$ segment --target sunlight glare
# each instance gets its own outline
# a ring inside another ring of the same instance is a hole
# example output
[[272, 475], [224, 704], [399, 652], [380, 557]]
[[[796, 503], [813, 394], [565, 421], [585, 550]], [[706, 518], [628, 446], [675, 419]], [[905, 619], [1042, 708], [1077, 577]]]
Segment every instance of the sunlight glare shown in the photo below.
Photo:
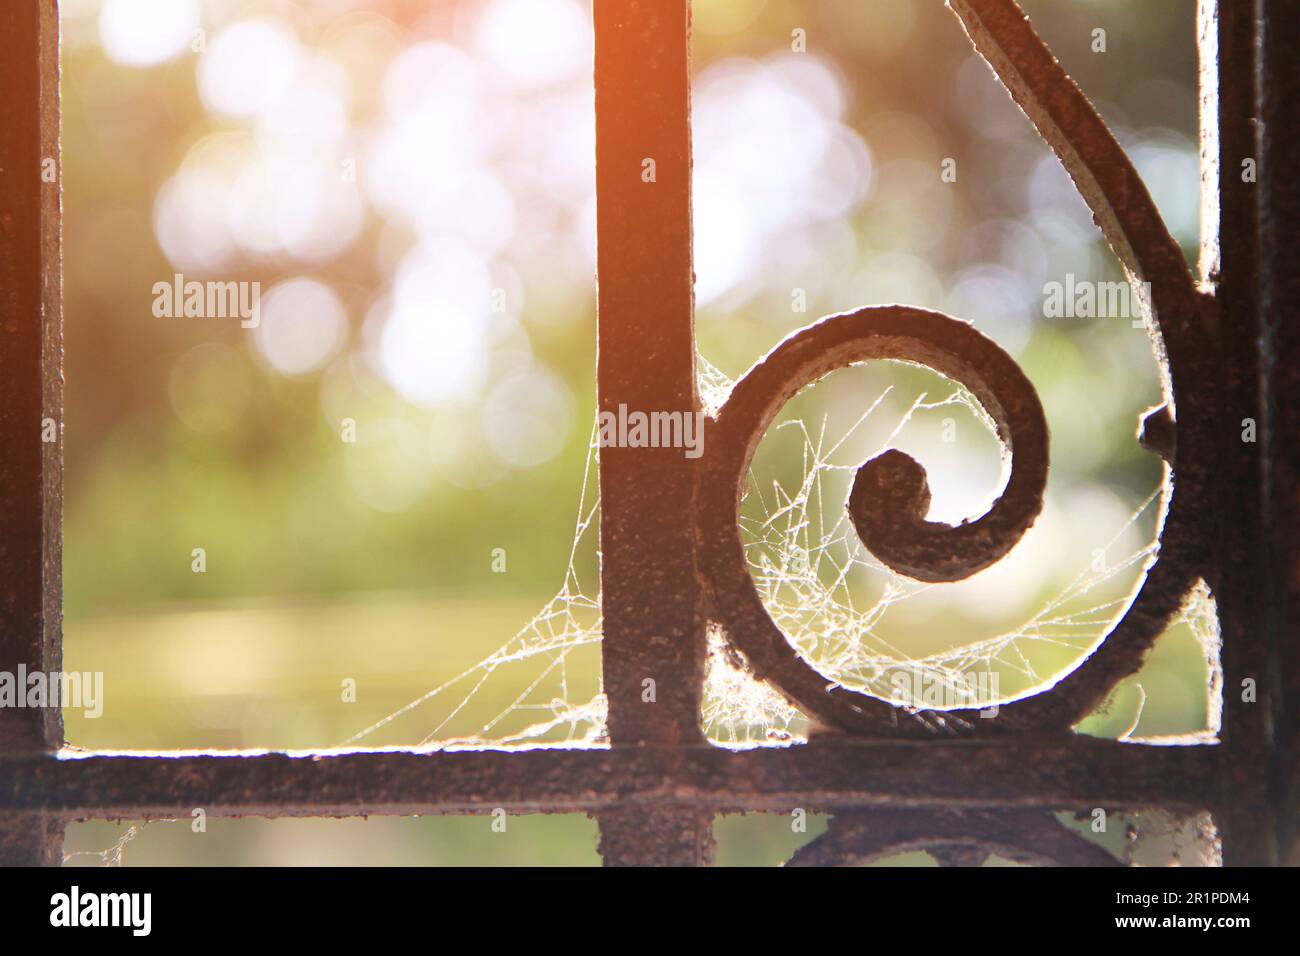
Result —
[[573, 0], [494, 0], [480, 20], [476, 44], [494, 66], [522, 86], [541, 86], [553, 83], [590, 68], [592, 37], [589, 17]]
[[104, 0], [99, 21], [101, 43], [106, 55], [116, 62], [129, 66], [146, 67], [160, 64], [189, 50], [200, 22], [200, 12], [197, 0]]
[[210, 42], [207, 52], [199, 61], [199, 88], [203, 101], [210, 109], [233, 116], [251, 116], [271, 106], [294, 85], [299, 68], [300, 54], [299, 44], [292, 29], [280, 19], [243, 20], [225, 29]]

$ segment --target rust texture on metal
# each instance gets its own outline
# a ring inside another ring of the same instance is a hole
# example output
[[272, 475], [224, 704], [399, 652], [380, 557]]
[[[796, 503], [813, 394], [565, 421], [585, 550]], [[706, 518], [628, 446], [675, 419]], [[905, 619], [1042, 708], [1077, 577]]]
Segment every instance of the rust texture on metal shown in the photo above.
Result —
[[712, 830], [714, 812], [711, 807], [685, 809], [668, 804], [651, 806], [624, 804], [601, 812], [599, 851], [607, 866], [704, 866], [713, 863], [715, 845]]
[[[1215, 322], [1220, 331], [1215, 361], [1191, 387], [1214, 403], [1196, 414], [1206, 416], [1215, 432], [1216, 457], [1199, 459], [1195, 467], [1214, 480], [1213, 514], [1217, 516], [1217, 569], [1206, 577], [1215, 595], [1221, 631], [1224, 702], [1221, 741], [1233, 756], [1220, 780], [1223, 810], [1216, 819], [1227, 864], [1277, 862], [1272, 732], [1277, 668], [1264, 614], [1270, 600], [1263, 458], [1267, 443], [1259, 433], [1266, 431], [1259, 272], [1260, 244], [1258, 213], [1259, 186], [1254, 177], [1244, 176], [1243, 160], [1258, 158], [1258, 61], [1256, 12], [1251, 4], [1215, 4], [1202, 0], [1198, 21], [1202, 102], [1203, 208], [1215, 212], [1202, 218], [1201, 283], [1212, 293]], [[1247, 423], [1254, 423], [1255, 440], [1245, 441]], [[1253, 683], [1253, 695], [1242, 692]]]
[[432, 752], [380, 751], [321, 754], [260, 753], [37, 756], [9, 760], [0, 779], [0, 813], [45, 809], [69, 818], [166, 818], [201, 807], [214, 816], [333, 816], [430, 813], [489, 813], [498, 806], [513, 812], [596, 812], [621, 805], [668, 806], [728, 812], [801, 808], [816, 812], [876, 806], [946, 808], [1032, 807], [1068, 810], [1096, 807], [1174, 806], [1192, 810], [1214, 809], [1203, 801], [1220, 769], [1221, 753], [1214, 747], [1153, 747], [1087, 738], [1052, 736], [932, 741], [835, 739], [795, 746], [732, 750], [707, 745], [588, 748], [464, 749]]
[[[62, 470], [59, 444], [62, 416], [59, 186], [48, 175], [58, 173], [57, 15], [54, 0], [4, 5], [0, 12], [0, 227], [0, 671], [13, 675], [60, 668]], [[0, 708], [0, 756], [55, 750], [62, 742], [61, 714], [57, 707], [15, 708]], [[61, 834], [27, 820], [0, 817], [0, 862], [41, 863], [60, 855]]]
[[[594, 0], [595, 43], [598, 319], [598, 391], [600, 412], [619, 418], [620, 410], [693, 416], [701, 409], [696, 387], [693, 300], [688, 0]], [[703, 742], [699, 713], [706, 647], [700, 585], [694, 559], [694, 471], [682, 448], [607, 446], [599, 452], [603, 688], [608, 702], [608, 733], [612, 747]], [[634, 821], [618, 813], [600, 820], [603, 848], [610, 862], [665, 862], [665, 847], [676, 847], [676, 862], [699, 863], [697, 848], [712, 846], [708, 820], [673, 820], [671, 813]]]
[[[690, 148], [686, 0], [595, 0], [595, 24], [598, 318], [598, 382], [600, 410], [617, 416], [620, 404], [633, 411], [693, 414], [700, 408], [695, 386], [690, 211]], [[694, 491], [691, 463], [680, 448], [615, 447], [600, 448], [602, 649], [604, 686], [608, 701], [612, 745], [700, 741], [698, 711], [703, 672], [704, 638], [690, 520]], [[643, 681], [654, 680], [652, 696]]]
[[60, 866], [63, 862], [63, 833], [67, 819], [61, 815], [42, 810], [25, 813], [0, 813], [0, 866]]
[[1267, 568], [1272, 574], [1263, 629], [1275, 647], [1277, 667], [1276, 689], [1277, 793], [1280, 802], [1281, 858], [1290, 865], [1300, 865], [1300, 628], [1300, 510], [1300, 273], [1294, 251], [1295, 236], [1300, 232], [1300, 54], [1300, 5], [1285, 0], [1261, 0], [1261, 116], [1257, 173], [1259, 195], [1262, 346], [1266, 372], [1263, 391], [1268, 405], [1262, 459], [1267, 463], [1263, 483], [1266, 492]]

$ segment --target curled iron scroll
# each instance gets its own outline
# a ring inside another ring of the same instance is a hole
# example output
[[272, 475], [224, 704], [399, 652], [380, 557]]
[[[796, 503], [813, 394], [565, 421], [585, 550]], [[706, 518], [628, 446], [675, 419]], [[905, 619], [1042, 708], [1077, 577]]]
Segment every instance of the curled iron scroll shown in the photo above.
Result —
[[702, 565], [709, 577], [715, 613], [757, 677], [771, 680], [805, 710], [831, 723], [858, 731], [897, 724], [893, 704], [837, 685], [801, 657], [770, 618], [750, 575], [737, 522], [741, 494], [757, 444], [787, 401], [800, 390], [838, 368], [875, 359], [906, 360], [938, 371], [968, 388], [993, 420], [1012, 467], [1007, 485], [988, 513], [956, 527], [926, 520], [930, 494], [924, 470], [914, 459], [897, 450], [889, 450], [860, 467], [847, 507], [866, 547], [897, 572], [926, 581], [958, 581], [1000, 560], [1019, 540], [1040, 512], [1048, 467], [1048, 431], [1042, 408], [1033, 387], [1010, 356], [968, 324], [939, 313], [902, 306], [883, 306], [830, 317], [791, 335], [738, 383], [706, 433], [706, 471], [700, 492]]
[[1172, 480], [1165, 480], [1159, 550], [1115, 625], [1089, 657], [1052, 687], [1038, 688], [981, 719], [974, 710], [930, 711], [925, 722], [903, 722], [892, 703], [839, 686], [800, 657], [769, 616], [749, 575], [736, 521], [745, 475], [756, 446], [782, 406], [800, 389], [837, 368], [878, 357], [924, 364], [967, 386], [994, 420], [1012, 469], [1008, 486], [988, 514], [953, 528], [923, 520], [930, 496], [922, 467], [901, 451], [890, 450], [860, 468], [847, 507], [867, 549], [901, 574], [927, 581], [957, 581], [994, 563], [1011, 550], [1038, 513], [1047, 474], [1047, 431], [1035, 391], [1013, 360], [968, 325], [947, 316], [902, 306], [870, 308], [831, 317], [793, 334], [741, 379], [710, 425], [699, 491], [700, 567], [709, 585], [713, 614], [755, 675], [774, 684], [810, 716], [832, 727], [859, 733], [892, 733], [937, 726], [968, 733], [1067, 729], [1098, 706], [1119, 680], [1136, 671], [1199, 577], [1213, 582], [1210, 491], [1206, 476], [1216, 421], [1210, 401], [1215, 335], [1207, 297], [1198, 292], [1180, 248], [1170, 234], [1132, 164], [1086, 97], [1062, 69], [1014, 0], [949, 0], [971, 39], [1065, 167], [1132, 282], [1149, 284], [1146, 321], [1161, 373], [1166, 406], [1153, 420], [1163, 424], [1170, 440], [1154, 445], [1167, 455], [1167, 479], [1178, 476], [1176, 497]]
[[1045, 811], [1029, 809], [995, 811], [956, 809], [946, 811], [880, 809], [834, 815], [826, 832], [796, 852], [785, 866], [859, 866], [902, 853], [928, 851], [941, 866], [980, 866], [992, 854], [1024, 865], [1049, 866], [1119, 867], [1122, 862], [1101, 847], [1070, 830]]

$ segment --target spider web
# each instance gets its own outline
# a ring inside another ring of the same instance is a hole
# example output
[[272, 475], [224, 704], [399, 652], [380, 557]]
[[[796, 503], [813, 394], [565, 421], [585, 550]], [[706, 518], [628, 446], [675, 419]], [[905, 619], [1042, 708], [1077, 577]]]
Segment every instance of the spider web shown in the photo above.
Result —
[[[845, 452], [851, 437], [865, 422], [885, 414], [886, 388], [850, 428], [831, 441], [825, 418], [814, 431], [802, 418], [787, 418], [775, 428], [797, 434], [804, 454], [795, 483], [761, 482], [752, 468], [739, 520], [753, 579], [769, 614], [800, 653], [832, 681], [893, 702], [914, 720], [929, 720], [915, 701], [899, 695], [898, 674], [925, 675], [932, 686], [949, 689], [961, 707], [984, 707], [1053, 683], [1098, 645], [1130, 598], [1115, 587], [1137, 579], [1156, 548], [1152, 543], [1118, 555], [1100, 568], [1088, 563], [1021, 625], [987, 638], [913, 656], [886, 629], [891, 613], [935, 587], [903, 578], [876, 560], [861, 544], [842, 505], [845, 489], [860, 461]], [[606, 745], [606, 700], [598, 685], [589, 694], [581, 690], [598, 671], [602, 621], [597, 578], [598, 562], [597, 432], [593, 423], [584, 471], [575, 530], [562, 588], [519, 632], [482, 660], [342, 741], [343, 746], [369, 745], [409, 721], [420, 730], [416, 745], [430, 749], [548, 743], [597, 747]], [[775, 689], [749, 676], [717, 627], [709, 631], [701, 721], [711, 742], [727, 747], [780, 746], [807, 738], [811, 722]], [[1124, 826], [1111, 851], [1130, 865], [1216, 865], [1220, 860], [1219, 838], [1206, 814], [1183, 818], [1159, 810], [1114, 815]], [[1186, 627], [1203, 652], [1209, 677], [1205, 731], [1160, 741], [1185, 743], [1210, 741], [1218, 731], [1222, 683], [1217, 612], [1204, 582], [1195, 587], [1174, 627]], [[934, 402], [921, 393], [892, 425], [881, 451], [919, 414], [964, 408], [992, 434], [993, 424], [970, 395], [960, 388]], [[712, 413], [724, 402], [735, 382], [701, 357], [697, 373], [702, 406]], [[85, 857], [105, 866], [122, 866], [125, 848], [146, 825], [136, 823], [106, 850], [65, 854], [64, 863]], [[1158, 508], [1159, 488], [1115, 530], [1106, 551]], [[1003, 694], [980, 693], [970, 676], [996, 673], [1002, 678]], [[1140, 700], [1121, 738], [1132, 738], [1147, 698], [1139, 684]], [[483, 718], [480, 698], [502, 695], [505, 703]], [[469, 732], [450, 736], [446, 730], [465, 718], [474, 721]]]
[[[861, 459], [840, 460], [849, 439], [864, 422], [881, 415], [887, 388], [846, 432], [830, 440], [825, 421], [815, 430], [796, 417], [776, 426], [797, 431], [804, 449], [801, 476], [793, 486], [761, 485], [752, 468], [741, 514], [741, 531], [755, 584], [771, 616], [799, 652], [832, 682], [894, 702], [905, 713], [940, 732], [952, 722], [937, 725], [905, 691], [922, 680], [929, 693], [937, 688], [950, 709], [993, 706], [1051, 685], [1098, 645], [1130, 598], [1126, 584], [1137, 579], [1156, 548], [1151, 544], [1109, 558], [1100, 569], [1084, 560], [1080, 573], [1021, 624], [991, 637], [913, 655], [885, 627], [892, 611], [934, 587], [902, 577], [880, 563], [862, 546], [840, 501]], [[576, 746], [606, 745], [606, 701], [598, 686], [579, 694], [573, 674], [598, 675], [601, 622], [597, 575], [580, 569], [596, 566], [598, 513], [596, 428], [592, 426], [571, 553], [561, 590], [506, 643], [474, 665], [341, 742], [347, 747], [371, 743], [400, 720], [418, 721], [418, 746], [432, 748], [560, 743]], [[710, 630], [701, 718], [708, 737], [717, 744], [736, 747], [787, 743], [807, 738], [810, 721], [775, 689], [749, 676], [717, 627]], [[1203, 648], [1217, 699], [1217, 621], [1207, 589], [1199, 588], [1179, 621], [1188, 625]], [[922, 393], [896, 422], [881, 451], [920, 413], [963, 408], [992, 433], [993, 425], [973, 397], [960, 388], [934, 402]], [[715, 412], [735, 382], [700, 356], [697, 377], [703, 408]], [[513, 687], [502, 706], [461, 734], [446, 734], [453, 722], [470, 716], [474, 701], [494, 686]], [[1137, 506], [1107, 544], [1107, 555], [1134, 525], [1146, 520], [1155, 525], [1159, 488]], [[1206, 723], [1210, 735], [1217, 731], [1217, 704], [1210, 704]], [[1142, 716], [1140, 703], [1128, 735]]]
[[1137, 811], [1115, 811], [1107, 814], [1106, 828], [1103, 834], [1090, 833], [1091, 813], [1056, 814], [1061, 823], [1099, 842], [1118, 857], [1126, 867], [1170, 866], [1219, 867], [1223, 865], [1221, 836], [1208, 812], [1181, 814], [1162, 809], [1145, 809]]
[[128, 827], [113, 845], [102, 851], [78, 851], [62, 854], [62, 864], [66, 866], [70, 862], [77, 860], [96, 860], [95, 866], [104, 867], [122, 867], [126, 846], [140, 834], [147, 824], [133, 824]]

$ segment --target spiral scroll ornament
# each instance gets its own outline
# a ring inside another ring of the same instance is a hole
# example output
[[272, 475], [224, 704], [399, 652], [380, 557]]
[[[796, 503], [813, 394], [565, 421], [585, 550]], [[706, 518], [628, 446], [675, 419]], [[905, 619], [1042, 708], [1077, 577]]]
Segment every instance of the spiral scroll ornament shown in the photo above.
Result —
[[949, 0], [972, 41], [1065, 167], [1132, 283], [1150, 288], [1144, 316], [1162, 377], [1165, 404], [1146, 418], [1142, 443], [1166, 461], [1158, 547], [1142, 579], [1101, 644], [1069, 674], [999, 706], [993, 715], [970, 708], [926, 711], [920, 721], [900, 720], [900, 705], [840, 685], [800, 656], [766, 611], [748, 570], [737, 521], [745, 477], [758, 444], [780, 410], [797, 392], [838, 368], [878, 359], [909, 362], [937, 371], [967, 388], [991, 418], [1011, 469], [1005, 490], [986, 514], [954, 526], [925, 520], [931, 499], [925, 470], [902, 450], [890, 449], [859, 467], [846, 507], [866, 549], [897, 573], [925, 582], [959, 581], [999, 561], [1015, 546], [1041, 510], [1048, 465], [1048, 430], [1036, 391], [1012, 358], [964, 321], [934, 312], [900, 305], [872, 307], [828, 317], [791, 335], [741, 379], [709, 424], [697, 495], [700, 569], [709, 587], [712, 615], [753, 675], [774, 685], [811, 718], [834, 729], [861, 734], [933, 733], [935, 727], [968, 734], [1067, 730], [1099, 705], [1121, 679], [1135, 672], [1199, 579], [1215, 584], [1207, 544], [1215, 535], [1207, 474], [1216, 423], [1207, 390], [1190, 387], [1215, 378], [1210, 364], [1217, 338], [1208, 297], [1197, 289], [1182, 251], [1170, 234], [1133, 165], [1081, 90], [1062, 69], [1014, 0]]

